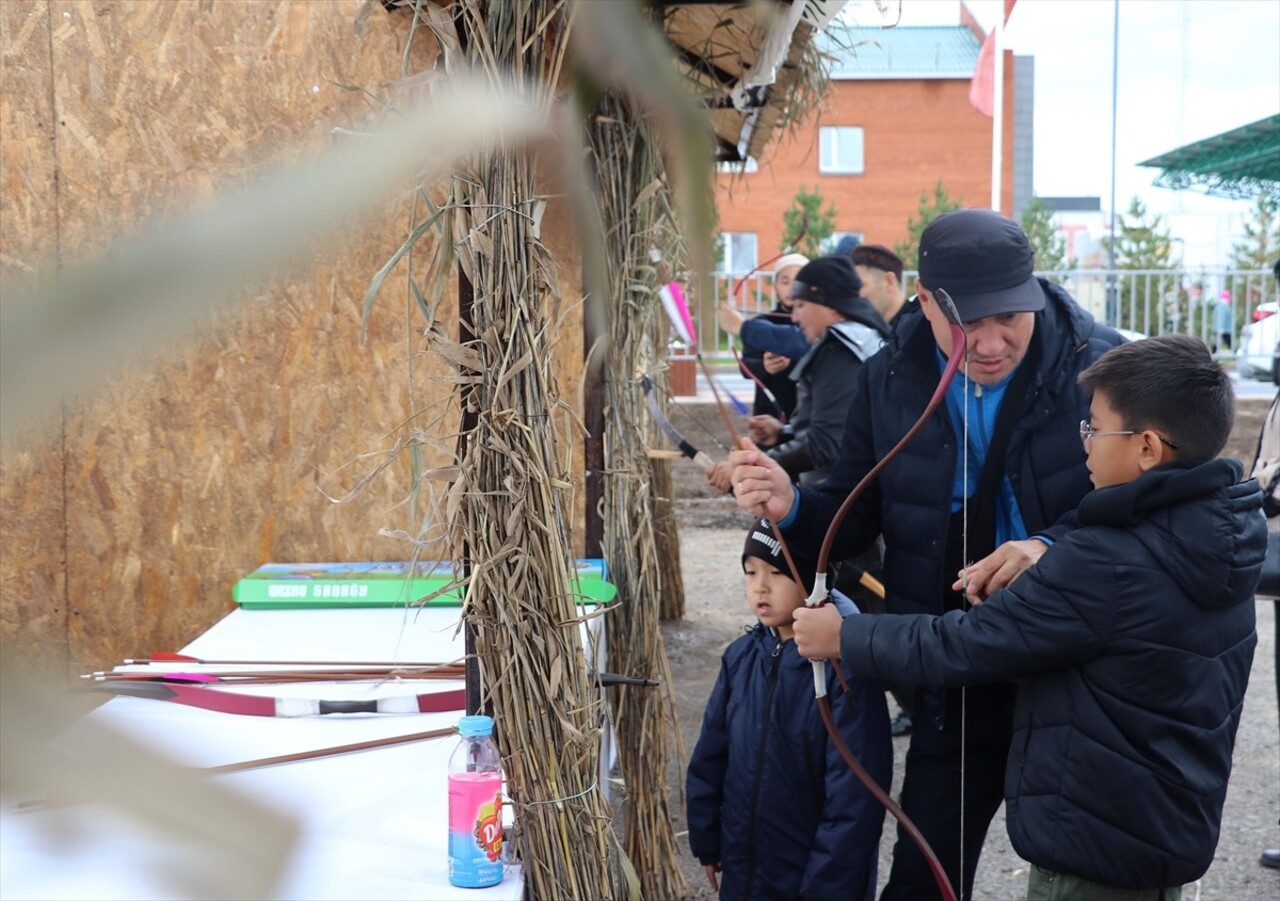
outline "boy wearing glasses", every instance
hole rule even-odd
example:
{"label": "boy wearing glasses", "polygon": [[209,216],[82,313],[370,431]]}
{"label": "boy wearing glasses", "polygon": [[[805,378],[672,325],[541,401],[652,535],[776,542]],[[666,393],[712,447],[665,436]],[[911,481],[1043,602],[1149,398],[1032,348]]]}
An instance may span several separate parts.
{"label": "boy wearing glasses", "polygon": [[1236,460],[1219,459],[1234,419],[1234,393],[1227,375],[1198,338],[1169,336],[1133,342],[1106,352],[1078,378],[1091,397],[1090,417],[1079,426],[1094,490],[1081,500],[1068,531],[1011,585],[944,616],[840,616],[824,608],[796,612],[797,650],[811,658],[840,657],[848,670],[865,676],[935,685],[977,684],[1019,679],[1005,790],[1008,830],[1015,850],[1032,864],[1027,899],[1115,899],[1161,901],[1181,898],[1181,887],[1206,873],[1217,845],[1233,747],[1256,641],[1253,597],[1266,547],[1261,491]]}

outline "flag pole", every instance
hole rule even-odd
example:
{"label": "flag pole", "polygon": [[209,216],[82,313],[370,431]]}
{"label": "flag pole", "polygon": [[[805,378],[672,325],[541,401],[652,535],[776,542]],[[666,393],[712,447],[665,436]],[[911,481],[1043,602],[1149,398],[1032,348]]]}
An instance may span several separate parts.
{"label": "flag pole", "polygon": [[1004,24],[1006,9],[1002,8],[997,17],[994,34],[993,103],[992,146],[991,209],[1001,212],[1003,147],[1004,54]]}

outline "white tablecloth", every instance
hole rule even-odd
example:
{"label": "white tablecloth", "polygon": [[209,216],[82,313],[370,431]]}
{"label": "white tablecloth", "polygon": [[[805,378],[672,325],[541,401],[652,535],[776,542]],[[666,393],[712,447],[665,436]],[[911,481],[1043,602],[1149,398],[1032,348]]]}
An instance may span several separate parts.
{"label": "white tablecloth", "polygon": [[[300,838],[273,897],[281,899],[451,898],[480,899],[522,897],[520,868],[508,866],[503,883],[487,889],[457,889],[447,883],[447,760],[458,739],[451,737],[213,777],[289,814],[300,824]],[[455,633],[459,612],[456,608],[376,609],[236,610],[181,651],[205,659],[431,661],[450,661],[463,657],[463,636]],[[345,714],[288,719],[234,715],[139,698],[116,697],[84,718],[122,730],[187,766],[210,766],[453,726],[462,712],[405,715]],[[144,860],[156,850],[131,846],[118,833],[107,848],[81,841],[71,853],[64,844],[44,841],[51,820],[68,816],[66,808],[38,813],[4,814],[0,847],[0,896],[7,898],[171,897],[172,888]],[[329,683],[289,687],[308,696],[340,697],[370,688]],[[279,685],[238,687],[278,695],[287,690]],[[425,690],[461,687],[462,682],[431,682]],[[383,695],[414,693],[390,684],[378,689]],[[62,740],[75,742],[74,730]]]}

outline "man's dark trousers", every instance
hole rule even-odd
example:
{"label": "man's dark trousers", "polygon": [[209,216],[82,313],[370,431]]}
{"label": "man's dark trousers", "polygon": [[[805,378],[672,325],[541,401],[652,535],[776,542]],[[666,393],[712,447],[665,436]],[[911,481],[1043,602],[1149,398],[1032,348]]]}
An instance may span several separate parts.
{"label": "man's dark trousers", "polygon": [[[939,858],[954,889],[958,887],[962,859],[965,891],[957,897],[970,898],[978,859],[989,826],[1002,801],[1016,689],[1010,682],[992,685],[972,687],[962,690],[920,691],[906,763],[900,803]],[[899,827],[889,879],[879,901],[937,901],[941,894],[927,863],[909,836]],[[965,736],[962,775],[961,734]],[[961,809],[963,813],[963,850],[961,846]]]}

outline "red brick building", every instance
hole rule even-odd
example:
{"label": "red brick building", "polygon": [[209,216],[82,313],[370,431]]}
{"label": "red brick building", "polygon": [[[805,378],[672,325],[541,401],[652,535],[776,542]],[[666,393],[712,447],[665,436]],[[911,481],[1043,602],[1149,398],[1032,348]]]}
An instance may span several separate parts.
{"label": "red brick building", "polygon": [[[890,245],[905,238],[908,219],[917,214],[921,193],[931,193],[940,178],[947,193],[967,206],[990,206],[992,121],[969,104],[970,82],[984,34],[963,9],[964,24],[938,27],[850,28],[832,24],[821,37],[820,46],[837,59],[831,66],[831,88],[822,105],[797,130],[774,138],[758,166],[727,166],[717,175],[717,199],[725,250],[721,268],[740,273],[778,253],[784,214],[801,188],[820,191],[824,208],[834,202],[838,235],[854,232],[865,242]],[[1031,60],[1004,51],[1002,209],[1008,215],[1030,198]]]}

